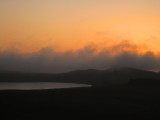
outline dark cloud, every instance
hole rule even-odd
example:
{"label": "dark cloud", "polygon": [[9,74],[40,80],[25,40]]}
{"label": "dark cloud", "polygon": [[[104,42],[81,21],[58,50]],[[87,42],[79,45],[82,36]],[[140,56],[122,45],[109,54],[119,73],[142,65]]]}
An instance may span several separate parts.
{"label": "dark cloud", "polygon": [[[94,48],[94,45],[90,45],[80,50],[75,52],[71,51],[68,51],[64,53],[60,53],[53,50],[49,48],[44,48],[39,51],[39,52],[27,54],[21,54],[14,52],[1,52],[0,55],[0,69],[4,69],[17,71],[30,72],[51,72],[55,73],[60,72],[65,72],[78,69],[106,69],[110,67],[116,66],[121,67],[131,67],[143,69],[152,69],[158,70],[160,67],[160,58],[155,55],[154,54],[154,53],[149,51],[142,55],[140,55],[135,52],[131,52],[131,50],[135,49],[136,50],[138,46],[137,46],[133,44],[133,45],[127,42],[123,42],[119,44],[111,47],[110,48],[106,48],[97,54],[96,51],[97,51],[95,46]],[[111,54],[115,52],[116,52],[120,53],[117,55],[113,55]]]}

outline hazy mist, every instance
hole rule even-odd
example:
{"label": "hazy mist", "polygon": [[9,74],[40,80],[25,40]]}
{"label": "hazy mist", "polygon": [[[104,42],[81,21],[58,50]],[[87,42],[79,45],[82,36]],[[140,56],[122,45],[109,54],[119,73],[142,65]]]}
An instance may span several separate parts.
{"label": "hazy mist", "polygon": [[[63,53],[57,52],[50,48],[44,48],[37,52],[33,53],[23,53],[25,54],[14,52],[1,52],[0,55],[0,69],[1,69],[26,72],[39,72],[52,73],[65,72],[80,69],[106,69],[110,67],[116,67],[114,66],[123,67],[131,67],[143,69],[155,70],[159,70],[160,66],[160,57],[156,56],[153,52],[149,51],[141,55],[139,55],[135,50],[139,47],[126,42],[121,42],[123,43],[110,47],[112,48],[107,48],[103,49],[101,52],[96,53],[97,49],[94,45],[90,45],[80,50],[76,51],[68,51]],[[115,53],[119,53],[115,55],[112,54]]]}

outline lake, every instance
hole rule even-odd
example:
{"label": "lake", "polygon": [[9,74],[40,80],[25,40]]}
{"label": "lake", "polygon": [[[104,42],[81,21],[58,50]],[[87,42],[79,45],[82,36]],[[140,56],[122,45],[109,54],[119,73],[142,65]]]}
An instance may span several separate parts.
{"label": "lake", "polygon": [[2,82],[4,83],[0,83],[0,90],[36,90],[51,89],[56,89],[71,88],[86,87],[91,87],[91,85],[85,84],[68,83],[64,83],[48,82],[35,82],[19,83],[13,83],[5,82],[7,83]]}

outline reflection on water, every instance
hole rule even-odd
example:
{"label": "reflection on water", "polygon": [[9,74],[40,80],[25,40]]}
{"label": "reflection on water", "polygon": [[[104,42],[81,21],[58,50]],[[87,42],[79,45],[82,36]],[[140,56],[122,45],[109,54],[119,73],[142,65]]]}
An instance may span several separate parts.
{"label": "reflection on water", "polygon": [[69,88],[84,87],[91,87],[91,85],[83,84],[66,83],[62,83],[48,82],[42,82],[30,83],[26,82],[28,83],[0,83],[0,90],[34,90],[49,89],[56,89],[65,88]]}

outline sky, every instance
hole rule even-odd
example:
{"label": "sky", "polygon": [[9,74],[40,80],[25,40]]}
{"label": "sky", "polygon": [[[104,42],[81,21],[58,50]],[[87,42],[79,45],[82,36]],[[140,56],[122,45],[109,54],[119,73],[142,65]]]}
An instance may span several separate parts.
{"label": "sky", "polygon": [[[16,65],[21,67],[17,68],[19,70],[23,70],[28,71],[33,70],[32,67],[28,68],[23,66],[25,64],[32,66],[34,66],[37,60],[40,66],[45,60],[45,63],[42,68],[47,68],[41,72],[49,71],[50,72],[59,72],[64,70],[78,69],[82,67],[82,63],[89,65],[90,60],[95,61],[98,59],[101,61],[93,62],[96,66],[91,65],[87,68],[97,68],[108,67],[110,66],[104,65],[102,61],[107,61],[112,59],[112,63],[117,60],[117,56],[122,56],[127,53],[128,56],[132,55],[140,58],[148,55],[157,61],[160,55],[160,6],[160,0],[0,0],[0,17],[1,15],[0,24],[0,68],[12,69],[16,69],[15,65],[11,67],[7,66],[12,63],[14,65],[15,58],[16,59],[21,60],[22,65]],[[60,66],[49,68],[49,64],[55,64],[56,60],[61,61]],[[156,64],[152,69],[159,69],[160,62]],[[70,66],[68,65],[74,63],[76,67],[69,68],[64,66]],[[68,60],[71,63],[68,63],[64,60]],[[133,62],[139,64],[140,62],[135,61]],[[118,61],[116,65],[122,63]],[[39,69],[36,66],[35,71]],[[39,58],[36,56],[42,56]],[[61,69],[63,64],[63,70]]]}

